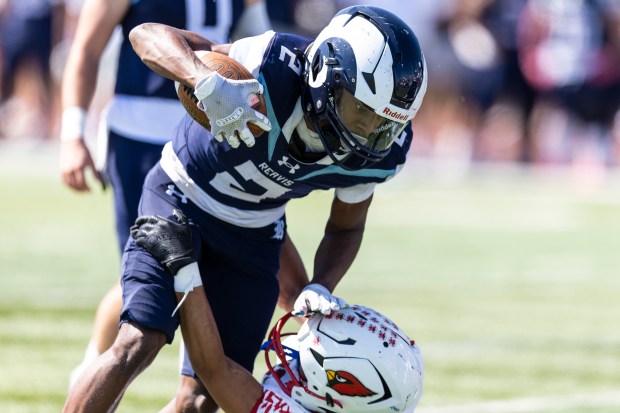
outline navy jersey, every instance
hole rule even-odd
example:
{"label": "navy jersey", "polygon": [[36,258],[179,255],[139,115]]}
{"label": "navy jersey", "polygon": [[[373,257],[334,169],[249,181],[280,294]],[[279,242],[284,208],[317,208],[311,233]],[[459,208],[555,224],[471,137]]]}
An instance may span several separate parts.
{"label": "navy jersey", "polygon": [[[308,164],[299,162],[290,155],[288,148],[294,127],[304,119],[300,104],[301,82],[301,63],[296,52],[305,50],[312,40],[298,36],[269,32],[261,36],[240,41],[247,44],[231,48],[231,56],[247,65],[263,85],[272,130],[257,138],[254,146],[249,148],[242,144],[234,150],[225,142],[217,142],[209,132],[187,116],[179,126],[171,147],[165,149],[161,164],[170,177],[189,198],[205,210],[229,222],[244,226],[257,227],[275,221],[290,199],[303,197],[317,189],[337,189],[336,195],[348,203],[351,199],[339,195],[338,189],[350,188],[354,191],[359,188],[362,198],[354,198],[352,202],[364,200],[371,195],[374,184],[384,182],[398,172],[405,162],[411,143],[411,128],[407,129],[392,146],[389,154],[381,161],[365,169],[351,172],[333,164],[328,156],[319,162]],[[257,50],[264,50],[259,67],[253,67],[251,62],[252,56],[244,63],[240,49],[254,55]]]}

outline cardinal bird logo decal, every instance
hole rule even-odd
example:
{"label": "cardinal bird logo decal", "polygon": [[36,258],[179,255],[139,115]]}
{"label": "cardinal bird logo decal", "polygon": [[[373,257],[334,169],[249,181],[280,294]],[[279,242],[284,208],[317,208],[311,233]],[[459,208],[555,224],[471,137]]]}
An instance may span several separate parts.
{"label": "cardinal bird logo decal", "polygon": [[327,385],[343,396],[362,397],[367,397],[377,394],[364,386],[359,379],[349,372],[343,371],[326,370],[328,381]]}

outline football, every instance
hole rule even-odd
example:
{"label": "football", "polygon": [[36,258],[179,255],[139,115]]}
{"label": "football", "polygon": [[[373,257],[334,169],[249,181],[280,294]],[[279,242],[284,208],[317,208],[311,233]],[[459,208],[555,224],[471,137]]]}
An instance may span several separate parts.
{"label": "football", "polygon": [[[210,69],[218,72],[222,77],[238,80],[253,79],[252,74],[242,65],[232,58],[219,53],[207,51],[197,51],[196,54],[205,64]],[[175,82],[175,86],[177,95],[183,106],[190,116],[203,127],[210,131],[210,123],[206,113],[198,107],[198,101],[193,92],[194,91],[191,87]],[[260,95],[252,95],[249,102],[252,108],[267,116],[267,109],[264,97],[261,93]],[[261,128],[249,122],[248,127],[256,138],[265,132]]]}

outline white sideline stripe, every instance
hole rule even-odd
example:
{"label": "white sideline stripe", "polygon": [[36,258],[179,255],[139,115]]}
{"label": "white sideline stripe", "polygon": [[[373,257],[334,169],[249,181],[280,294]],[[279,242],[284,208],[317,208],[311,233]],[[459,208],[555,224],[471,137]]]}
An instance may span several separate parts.
{"label": "white sideline stripe", "polygon": [[620,406],[620,392],[609,392],[580,394],[561,396],[549,396],[534,398],[526,398],[470,404],[422,408],[416,410],[420,413],[527,413],[555,409],[570,408],[590,406]]}

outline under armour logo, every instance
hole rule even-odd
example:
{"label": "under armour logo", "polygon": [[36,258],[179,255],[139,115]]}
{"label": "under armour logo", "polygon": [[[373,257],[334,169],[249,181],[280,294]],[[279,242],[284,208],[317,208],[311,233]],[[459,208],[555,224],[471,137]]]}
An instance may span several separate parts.
{"label": "under armour logo", "polygon": [[281,240],[284,238],[285,230],[285,223],[283,219],[278,219],[278,220],[274,222],[274,234],[272,238],[275,239]]}
{"label": "under armour logo", "polygon": [[278,161],[278,163],[281,167],[283,165],[289,168],[289,173],[294,174],[296,170],[297,170],[301,167],[297,164],[293,165],[292,163],[288,162],[288,159],[290,159],[286,156],[282,156],[282,159]]}
{"label": "under armour logo", "polygon": [[165,191],[167,195],[172,196],[176,195],[180,198],[182,203],[185,204],[187,203],[187,198],[183,193],[176,191],[175,187],[176,186],[172,184],[168,185],[168,189]]}

